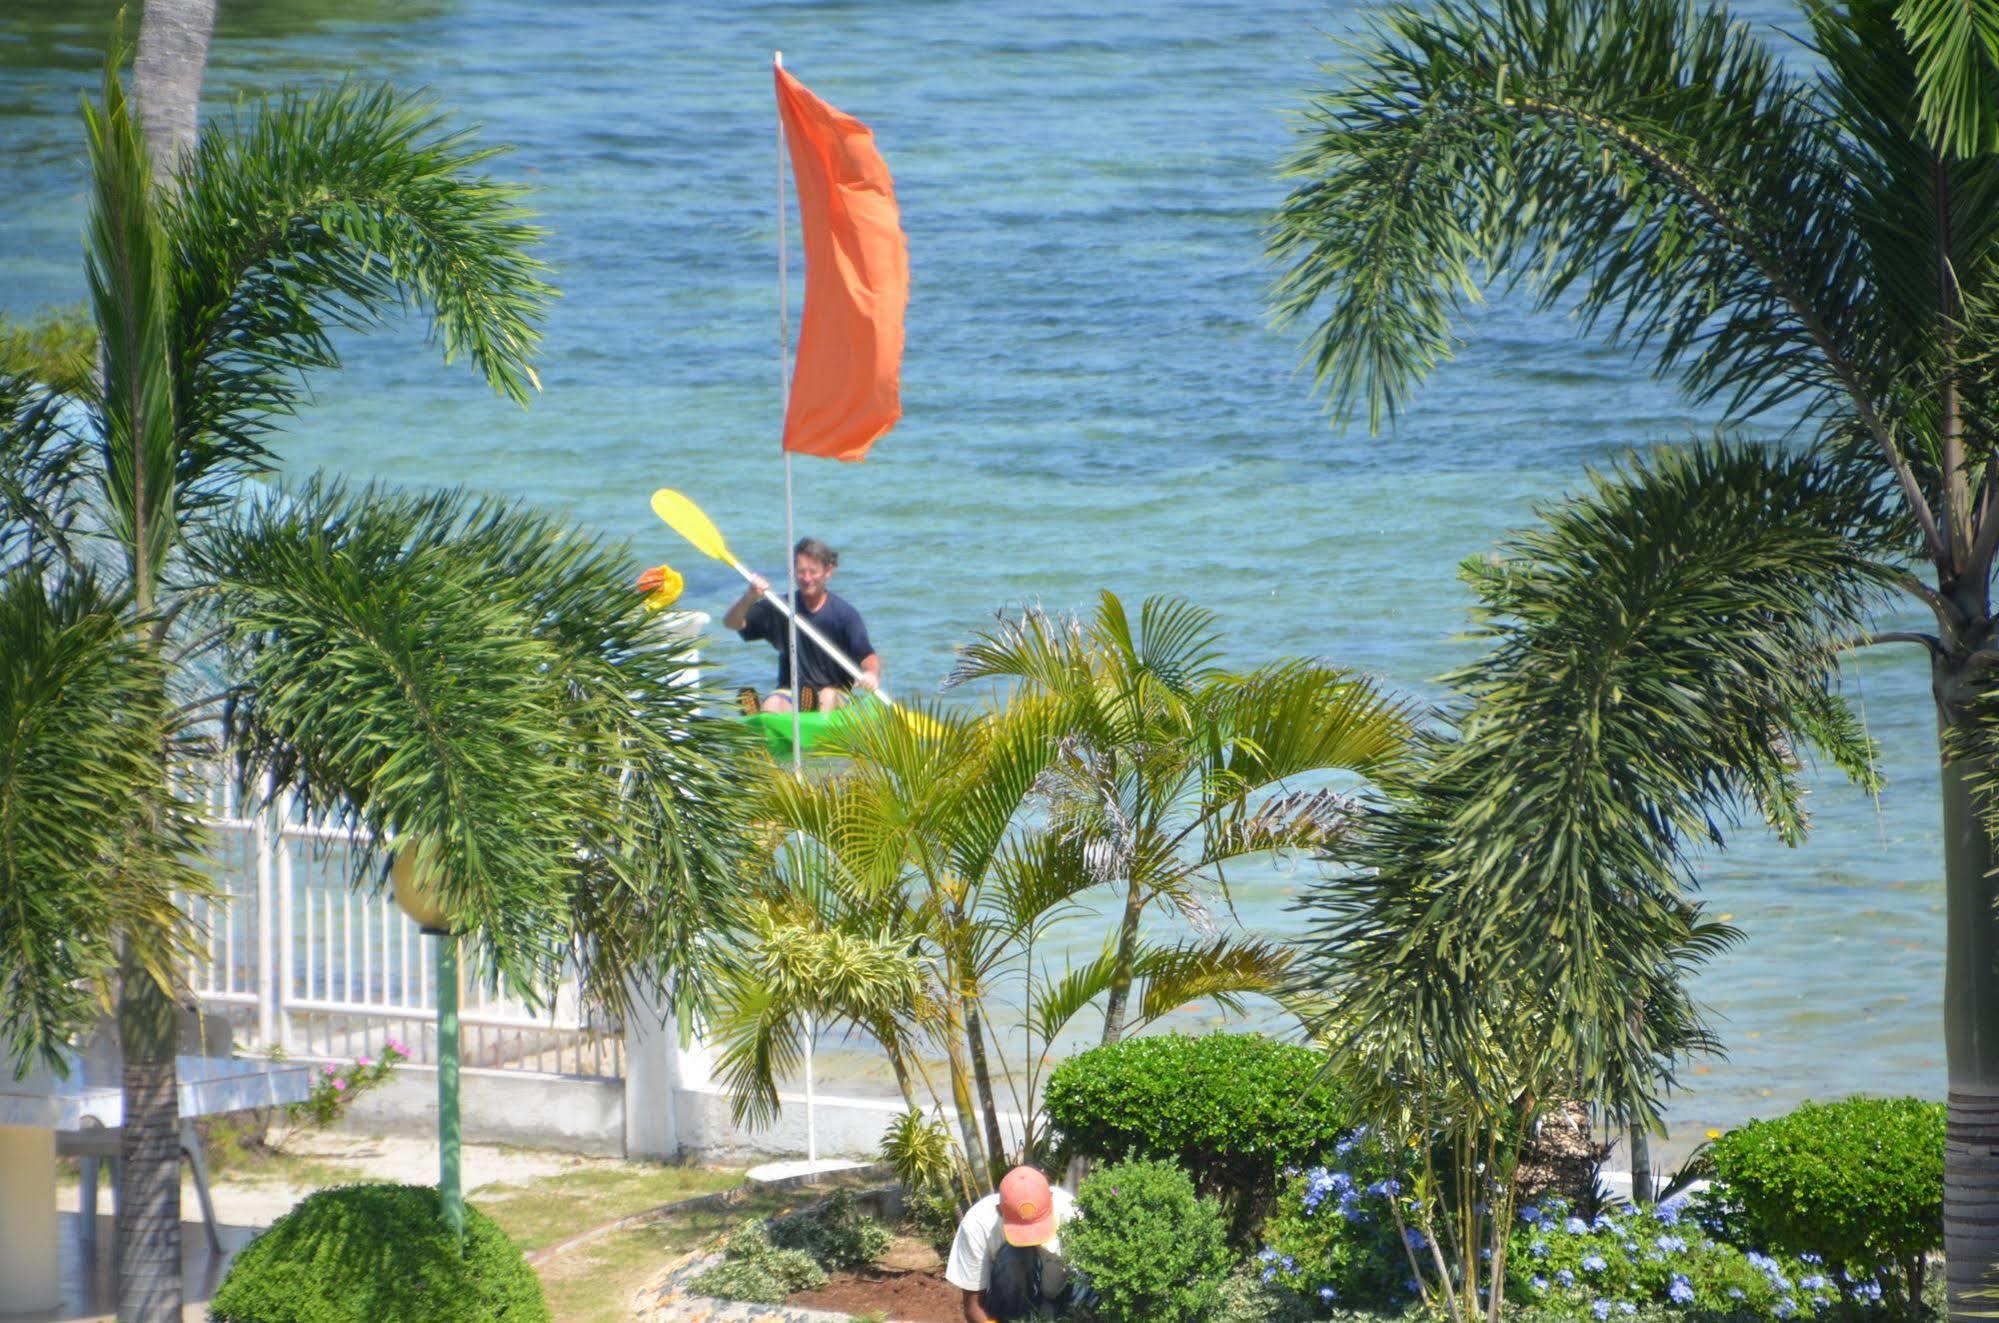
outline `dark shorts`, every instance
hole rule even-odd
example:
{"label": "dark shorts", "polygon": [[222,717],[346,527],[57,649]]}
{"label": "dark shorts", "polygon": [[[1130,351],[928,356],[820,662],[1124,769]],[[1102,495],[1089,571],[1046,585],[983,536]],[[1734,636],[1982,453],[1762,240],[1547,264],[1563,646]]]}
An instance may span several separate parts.
{"label": "dark shorts", "polygon": [[1074,1268],[1070,1267],[1064,1289],[1053,1299],[1042,1298],[1041,1250],[1003,1245],[993,1261],[988,1287],[980,1294],[980,1301],[987,1313],[1003,1323],[1033,1316],[1037,1310],[1063,1315],[1080,1312],[1089,1301],[1089,1292]]}

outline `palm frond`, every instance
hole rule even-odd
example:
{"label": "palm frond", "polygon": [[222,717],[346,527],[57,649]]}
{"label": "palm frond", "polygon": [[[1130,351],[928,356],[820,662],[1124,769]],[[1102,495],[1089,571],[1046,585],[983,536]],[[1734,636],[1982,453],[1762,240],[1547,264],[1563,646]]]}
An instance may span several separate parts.
{"label": "palm frond", "polygon": [[31,565],[0,576],[0,1040],[17,1075],[40,1059],[60,1069],[62,1046],[108,1001],[118,966],[117,938],[130,934],[150,975],[171,988],[192,952],[193,929],[181,901],[213,892],[212,883],[186,860],[202,841],[199,826],[164,783],[159,760],[174,730],[165,716],[164,675],[156,656],[137,639],[121,603],[84,575],[49,582]]}
{"label": "palm frond", "polygon": [[1971,0],[1898,0],[1894,16],[1916,58],[1921,122],[1929,138],[1947,154],[1965,158],[1999,151],[1999,9]]}
{"label": "palm frond", "polygon": [[165,217],[174,262],[173,378],[182,413],[178,427],[182,500],[194,506],[218,500],[233,475],[268,467],[265,441],[275,421],[297,410],[309,371],[338,366],[335,331],[369,327],[412,302],[427,308],[447,362],[461,355],[499,392],[520,403],[539,385],[530,361],[551,291],[531,250],[539,235],[519,205],[524,190],[479,173],[497,152],[472,146],[468,132],[451,129],[427,99],[380,86],[345,83],[314,92],[286,92],[244,103],[231,121],[210,124],[181,170],[178,196]]}

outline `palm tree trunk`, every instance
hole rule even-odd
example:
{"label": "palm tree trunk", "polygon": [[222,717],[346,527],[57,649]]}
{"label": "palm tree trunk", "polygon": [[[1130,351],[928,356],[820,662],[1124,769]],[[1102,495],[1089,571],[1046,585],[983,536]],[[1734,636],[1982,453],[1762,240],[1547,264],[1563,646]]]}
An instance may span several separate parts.
{"label": "palm tree trunk", "polygon": [[1990,1309],[1989,1296],[1999,1278],[1999,913],[1993,842],[1980,811],[1978,783],[1993,773],[1992,761],[1964,753],[1977,674],[1946,656],[1933,663],[1933,684],[1943,745],[1942,785],[1947,921],[1944,1012],[1948,1073],[1948,1118],[1945,1159],[1944,1221],[1947,1282],[1951,1317],[1956,1321]]}
{"label": "palm tree trunk", "polygon": [[975,1001],[969,994],[964,997],[964,1010],[971,1063],[985,1125],[988,1155],[994,1181],[1004,1174],[1001,1166],[1006,1160],[1007,1149],[1000,1128],[981,1022]]}
{"label": "palm tree trunk", "polygon": [[179,158],[195,141],[199,99],[217,0],[145,0],[134,65],[134,98],[141,114],[154,183],[167,183]]}
{"label": "palm tree trunk", "polygon": [[970,1176],[981,1179],[967,1181],[968,1189],[988,1176],[990,1166],[982,1143],[966,1064],[965,1027],[959,1005],[955,999],[947,999],[946,1022],[944,1036],[950,1088]]}
{"label": "palm tree trunk", "polygon": [[1113,975],[1107,998],[1102,1042],[1105,1046],[1118,1042],[1122,1038],[1133,977],[1140,919],[1143,908],[1143,897],[1140,883],[1135,878],[1128,883],[1127,901],[1120,928]]}
{"label": "palm tree trunk", "polygon": [[1641,1207],[1652,1204],[1654,1185],[1648,1136],[1641,1125],[1633,1124],[1628,1131],[1631,1158],[1632,1200],[1634,1205]]}
{"label": "palm tree trunk", "polygon": [[117,1221],[117,1290],[119,1323],[179,1323],[182,1312],[179,1123],[175,1063],[176,1005],[130,951],[129,943],[121,972],[121,996],[118,1015],[123,1063],[122,1084],[124,1108]]}

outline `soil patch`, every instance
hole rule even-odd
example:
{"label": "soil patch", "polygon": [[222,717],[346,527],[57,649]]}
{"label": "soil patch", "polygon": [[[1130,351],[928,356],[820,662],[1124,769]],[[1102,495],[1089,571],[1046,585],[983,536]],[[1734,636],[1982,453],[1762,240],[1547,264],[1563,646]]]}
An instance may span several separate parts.
{"label": "soil patch", "polygon": [[939,1270],[897,1272],[878,1268],[832,1274],[825,1286],[791,1296],[787,1303],[853,1314],[881,1311],[897,1323],[962,1323],[964,1315],[960,1290],[944,1280]]}

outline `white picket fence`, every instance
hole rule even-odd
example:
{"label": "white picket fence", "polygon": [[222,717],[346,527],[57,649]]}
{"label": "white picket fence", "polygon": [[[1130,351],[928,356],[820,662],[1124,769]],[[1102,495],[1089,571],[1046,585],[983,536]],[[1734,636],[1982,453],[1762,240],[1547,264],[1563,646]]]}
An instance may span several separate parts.
{"label": "white picket fence", "polygon": [[[204,929],[204,955],[190,971],[190,981],[206,1012],[228,1017],[239,1044],[254,1051],[278,1048],[292,1057],[337,1058],[379,1054],[388,1039],[400,1041],[419,1064],[436,1062],[435,943],[401,912],[381,878],[357,876],[364,845],[343,826],[309,819],[282,796],[268,811],[244,802],[222,768],[203,769],[196,784],[215,838],[211,857],[219,895],[190,902],[191,917]],[[471,982],[461,989],[461,1052],[465,1065],[611,1079],[621,1078],[625,1070],[623,1032],[580,1001],[574,980],[563,983],[552,1006],[539,1013]]]}

